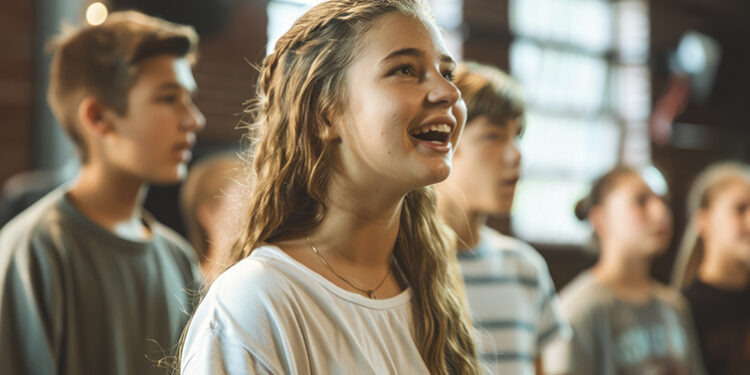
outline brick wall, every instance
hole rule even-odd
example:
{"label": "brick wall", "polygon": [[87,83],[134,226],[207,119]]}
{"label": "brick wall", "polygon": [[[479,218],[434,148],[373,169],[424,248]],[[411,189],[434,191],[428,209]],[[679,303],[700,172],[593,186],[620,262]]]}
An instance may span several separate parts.
{"label": "brick wall", "polygon": [[229,22],[225,29],[218,34],[201,37],[198,63],[194,71],[199,88],[196,102],[207,118],[207,127],[199,136],[199,142],[229,144],[235,144],[239,139],[241,132],[235,129],[240,119],[238,115],[244,107],[243,102],[252,97],[257,77],[257,71],[247,63],[260,64],[265,54],[267,16],[264,2],[260,1],[242,0],[235,3]]}
{"label": "brick wall", "polygon": [[34,1],[9,1],[4,3],[0,12],[0,45],[2,49],[0,58],[0,187],[7,178],[16,173],[30,168],[31,158],[31,141],[33,102],[33,83],[34,55],[33,51],[34,43]]}

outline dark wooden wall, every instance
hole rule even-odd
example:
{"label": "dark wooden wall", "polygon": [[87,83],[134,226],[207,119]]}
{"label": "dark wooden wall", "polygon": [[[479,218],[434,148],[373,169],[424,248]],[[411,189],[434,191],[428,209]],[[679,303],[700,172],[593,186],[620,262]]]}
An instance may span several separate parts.
{"label": "dark wooden wall", "polygon": [[3,3],[0,13],[0,148],[0,186],[11,175],[31,168],[32,151],[31,146],[33,111],[34,70],[35,1],[8,1]]}
{"label": "dark wooden wall", "polygon": [[200,59],[195,69],[196,80],[199,86],[197,104],[207,117],[207,128],[198,136],[202,142],[221,143],[236,143],[239,139],[240,131],[236,129],[243,107],[243,102],[251,98],[254,93],[258,72],[251,64],[260,64],[265,55],[267,18],[264,1],[243,0],[237,2],[232,10],[228,25],[221,33],[201,38]]}
{"label": "dark wooden wall", "polygon": [[464,43],[464,59],[494,65],[509,72],[509,51],[512,40],[508,18],[508,0],[464,0],[464,28],[466,39]]}
{"label": "dark wooden wall", "polygon": [[710,97],[704,104],[691,99],[683,113],[676,118],[673,130],[679,132],[681,123],[700,124],[706,131],[702,147],[682,147],[676,144],[654,145],[652,156],[655,164],[664,170],[670,186],[675,220],[675,238],[669,252],[655,263],[654,272],[658,277],[665,279],[670,273],[677,246],[688,219],[686,215],[686,198],[691,183],[700,170],[714,162],[728,159],[750,161],[750,124],[748,113],[750,102],[750,2],[739,0],[712,1],[708,0],[660,0],[650,2],[651,36],[652,96],[656,100],[665,90],[670,74],[666,67],[669,54],[673,52],[684,32],[692,30],[708,35],[718,42],[722,50],[722,59]]}

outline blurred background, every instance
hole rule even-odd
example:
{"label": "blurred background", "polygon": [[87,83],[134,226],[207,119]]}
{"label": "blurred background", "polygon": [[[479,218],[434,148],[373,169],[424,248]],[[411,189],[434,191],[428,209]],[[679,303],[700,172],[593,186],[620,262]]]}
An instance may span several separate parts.
{"label": "blurred background", "polygon": [[[574,219],[573,204],[586,193],[592,179],[621,161],[636,166],[655,165],[666,177],[675,218],[675,238],[680,238],[685,222],[685,195],[695,175],[711,162],[728,159],[750,161],[750,3],[745,0],[623,0],[431,0],[433,11],[456,58],[493,64],[511,73],[523,85],[528,103],[527,129],[520,143],[524,157],[522,178],[511,217],[492,218],[491,225],[532,243],[547,260],[558,289],[595,261],[595,254],[586,250],[591,234],[588,226]],[[45,103],[50,55],[44,45],[66,25],[103,22],[108,11],[132,9],[195,27],[201,37],[198,62],[194,70],[199,89],[196,102],[207,118],[207,128],[199,135],[194,161],[216,151],[237,149],[242,133],[237,127],[244,101],[253,96],[258,66],[275,41],[301,13],[319,1],[289,0],[116,0],[97,2],[81,0],[8,1],[0,6],[0,185],[12,189],[31,176],[68,174],[75,153]],[[177,206],[179,185],[151,188],[145,205],[162,222],[185,234]],[[660,280],[667,281],[672,266],[677,240],[673,240],[670,250],[657,261],[652,273]]]}

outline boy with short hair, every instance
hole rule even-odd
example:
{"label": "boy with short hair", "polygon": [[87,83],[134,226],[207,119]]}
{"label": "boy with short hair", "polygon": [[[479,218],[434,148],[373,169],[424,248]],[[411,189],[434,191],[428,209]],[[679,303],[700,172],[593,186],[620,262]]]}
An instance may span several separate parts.
{"label": "boy with short hair", "polygon": [[487,216],[492,214],[509,215],[520,171],[520,153],[515,142],[523,130],[524,103],[517,84],[510,76],[495,68],[475,63],[463,63],[456,70],[455,83],[461,91],[467,106],[467,121],[460,145],[454,154],[452,171],[448,179],[437,185],[439,213],[458,236],[458,262],[464,279],[469,309],[480,334],[478,345],[482,367],[486,374],[534,374],[541,370],[539,357],[542,348],[553,336],[570,334],[570,329],[562,314],[554,287],[544,259],[528,244],[500,233],[486,226]]}
{"label": "boy with short hair", "polygon": [[48,99],[55,115],[74,142],[81,156],[82,168],[76,180],[52,192],[6,225],[0,233],[0,374],[165,374],[168,369],[156,367],[156,362],[173,353],[190,312],[191,292],[200,282],[200,272],[189,244],[141,209],[147,183],[176,183],[185,175],[196,133],[203,128],[206,120],[190,98],[196,87],[191,70],[198,38],[193,29],[133,12],[114,13],[101,25],[82,28],[58,40],[52,64]]}

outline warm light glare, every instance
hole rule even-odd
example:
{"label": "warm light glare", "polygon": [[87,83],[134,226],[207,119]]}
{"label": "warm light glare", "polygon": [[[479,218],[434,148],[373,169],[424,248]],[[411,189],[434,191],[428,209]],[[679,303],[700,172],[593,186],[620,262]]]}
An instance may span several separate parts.
{"label": "warm light glare", "polygon": [[86,14],[86,18],[87,22],[91,25],[98,25],[104,22],[108,15],[108,11],[105,5],[100,2],[93,2],[87,9]]}

